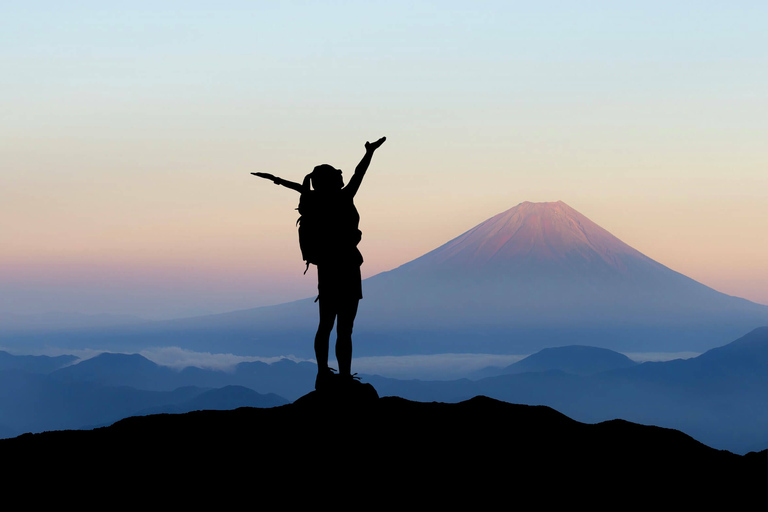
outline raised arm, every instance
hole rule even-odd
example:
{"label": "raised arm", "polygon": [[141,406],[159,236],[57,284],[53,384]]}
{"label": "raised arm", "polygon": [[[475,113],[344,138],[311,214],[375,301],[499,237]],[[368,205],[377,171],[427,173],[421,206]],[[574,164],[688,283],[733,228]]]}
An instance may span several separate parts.
{"label": "raised arm", "polygon": [[383,137],[373,143],[369,142],[364,143],[366,151],[365,154],[355,169],[354,175],[352,177],[345,188],[345,190],[350,192],[353,197],[356,194],[361,184],[363,178],[370,164],[373,154],[385,141],[387,137]]}
{"label": "raised arm", "polygon": [[256,172],[251,174],[262,178],[271,180],[277,185],[281,185],[301,193],[303,189],[303,185],[283,179],[267,173]]}

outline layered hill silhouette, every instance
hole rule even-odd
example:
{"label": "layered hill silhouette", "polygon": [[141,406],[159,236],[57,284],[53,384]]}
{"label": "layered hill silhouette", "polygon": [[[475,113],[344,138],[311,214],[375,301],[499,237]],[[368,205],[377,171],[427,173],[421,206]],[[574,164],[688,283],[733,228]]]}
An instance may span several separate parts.
{"label": "layered hill silhouette", "polygon": [[[354,335],[356,356],[457,352],[529,354],[550,346],[587,345],[622,351],[703,351],[720,345],[752,329],[768,323],[768,306],[725,295],[670,269],[635,250],[563,202],[545,203],[524,202],[491,218],[444,245],[404,265],[366,280]],[[313,298],[289,303],[216,315],[168,321],[43,333],[0,332],[3,342],[46,343],[61,347],[135,351],[143,347],[172,345],[200,351],[230,352],[245,355],[275,356],[290,354],[310,358],[318,310]]]}
{"label": "layered hill silhouette", "polygon": [[533,366],[524,372],[472,380],[441,381],[397,380],[374,376],[369,378],[383,396],[395,395],[414,400],[425,401],[457,402],[476,395],[483,395],[511,403],[547,405],[579,421],[597,422],[615,418],[678,429],[707,445],[740,453],[761,450],[768,447],[768,327],[761,327],[727,345],[713,349],[695,358],[637,364],[622,368],[604,369],[587,374],[588,364],[574,365],[572,361],[563,360],[559,355],[573,352],[573,346],[543,351],[530,358],[547,364]]}
{"label": "layered hill silhouette", "polygon": [[314,386],[317,369],[316,364],[305,362],[295,363],[284,358],[271,364],[260,362],[242,362],[236,365],[230,370],[211,370],[191,366],[178,370],[157,364],[138,354],[103,353],[74,365],[69,365],[50,372],[50,379],[64,383],[73,383],[77,382],[116,387],[125,386],[148,391],[171,391],[181,387],[219,388],[231,385],[242,386],[257,390],[267,389],[272,390],[279,389],[281,394],[291,400],[296,399]]}
{"label": "layered hill silhouette", "polygon": [[[274,366],[258,363],[242,363],[234,372],[217,372],[194,368],[179,371],[157,365],[137,354],[104,354],[80,363],[50,370],[52,359],[45,356],[13,356],[6,353],[3,358],[4,366],[0,372],[0,438],[13,437],[28,432],[65,429],[80,429],[109,424],[130,416],[163,412],[177,413],[203,409],[229,409],[246,406],[255,407],[271,407],[291,402],[271,391],[259,392],[255,390],[278,389],[294,392],[298,396],[312,386],[316,369],[315,365],[277,362]],[[76,358],[70,355],[54,359],[60,364]]]}
{"label": "layered hill silhouette", "polygon": [[75,362],[78,358],[72,355],[63,355],[54,357],[48,356],[13,355],[5,351],[0,351],[0,371],[11,370],[20,370],[27,371],[31,373],[49,373],[58,369],[68,364]]}
{"label": "layered hill silhouette", "polygon": [[[735,341],[691,359],[637,364],[620,354],[602,348],[573,346],[544,349],[509,367],[495,369],[494,376],[446,381],[402,380],[362,374],[362,379],[375,385],[381,396],[397,396],[416,401],[454,403],[481,395],[512,403],[550,406],[578,421],[593,423],[617,418],[679,430],[712,447],[742,454],[768,448],[768,326],[751,331]],[[312,389],[317,370],[315,364],[283,360],[270,364],[258,362],[242,363],[227,371],[189,367],[181,370],[160,366],[136,354],[103,354],[88,360],[44,373],[35,373],[13,366],[29,367],[29,356],[5,356],[6,370],[0,372],[0,437],[12,437],[25,432],[90,427],[107,424],[137,414],[248,406],[269,407],[285,401],[294,401]]]}
{"label": "layered hill silhouette", "polygon": [[[740,456],[710,448],[677,431],[616,420],[592,425],[577,422],[547,407],[506,404],[482,396],[456,404],[414,402],[394,397],[365,402],[303,400],[270,409],[241,408],[233,411],[202,411],[177,415],[163,414],[125,419],[109,427],[86,431],[66,431],[31,434],[0,442],[5,465],[14,469],[5,484],[23,489],[31,475],[51,493],[51,487],[67,489],[86,482],[94,489],[111,489],[117,482],[128,500],[180,506],[212,500],[219,504],[234,496],[276,497],[291,508],[314,506],[332,499],[336,504],[373,503],[387,507],[486,507],[508,502],[522,508],[558,509],[583,505],[592,510],[663,510],[684,509],[765,510],[768,493],[766,451]],[[40,460],[68,462],[41,466]],[[194,489],[187,488],[189,482],[198,482]]]}
{"label": "layered hill silhouette", "polygon": [[609,370],[632,367],[639,364],[624,355],[607,349],[577,345],[544,349],[504,368],[501,372],[507,374],[558,370],[579,375],[590,375]]}

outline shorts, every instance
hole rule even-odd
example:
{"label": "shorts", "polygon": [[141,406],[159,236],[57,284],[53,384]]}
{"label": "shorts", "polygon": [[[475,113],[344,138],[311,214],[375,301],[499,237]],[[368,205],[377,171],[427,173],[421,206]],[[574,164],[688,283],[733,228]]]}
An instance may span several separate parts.
{"label": "shorts", "polygon": [[363,298],[362,292],[361,271],[359,265],[351,264],[344,265],[322,264],[317,266],[319,300],[336,302],[358,300]]}

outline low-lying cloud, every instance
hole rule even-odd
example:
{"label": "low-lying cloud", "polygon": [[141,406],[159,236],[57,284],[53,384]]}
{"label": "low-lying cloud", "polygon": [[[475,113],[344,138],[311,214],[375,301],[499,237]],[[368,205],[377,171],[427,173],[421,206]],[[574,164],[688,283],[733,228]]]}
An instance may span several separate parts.
{"label": "low-lying cloud", "polygon": [[[505,367],[523,359],[529,355],[468,354],[445,353],[447,354],[357,357],[353,359],[353,372],[399,379],[445,380],[464,378],[488,367]],[[196,367],[204,369],[223,371],[232,371],[236,365],[242,362],[259,361],[270,364],[285,358],[298,363],[303,361],[315,363],[315,359],[303,359],[290,354],[276,357],[242,356],[228,353],[197,352],[174,346],[169,347],[156,347],[143,350],[137,353],[157,364],[180,370],[186,367]],[[625,355],[637,362],[664,361],[675,359],[686,359],[698,356],[695,352],[661,353],[626,353]],[[71,350],[54,349],[46,351],[46,355],[72,354],[80,358],[77,362],[94,357],[104,351],[90,349],[84,350]],[[334,368],[338,368],[336,360],[332,360],[328,363]]]}

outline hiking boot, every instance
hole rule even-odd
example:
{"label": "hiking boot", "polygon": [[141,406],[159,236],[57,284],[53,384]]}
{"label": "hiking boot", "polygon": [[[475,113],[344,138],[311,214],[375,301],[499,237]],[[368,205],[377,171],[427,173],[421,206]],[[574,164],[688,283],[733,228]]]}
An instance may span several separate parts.
{"label": "hiking boot", "polygon": [[351,385],[356,383],[360,383],[360,376],[359,378],[356,373],[354,374],[345,374],[347,375],[340,374],[337,376],[337,380],[340,384],[344,386]]}
{"label": "hiking boot", "polygon": [[338,394],[342,396],[353,403],[360,404],[370,403],[378,400],[379,396],[374,387],[369,383],[362,383],[360,377],[355,374],[350,375],[339,375],[335,377],[338,384]]}
{"label": "hiking boot", "polygon": [[338,377],[334,369],[328,367],[323,370],[319,370],[316,379],[315,385],[315,389],[319,391],[326,390],[333,386]]}

